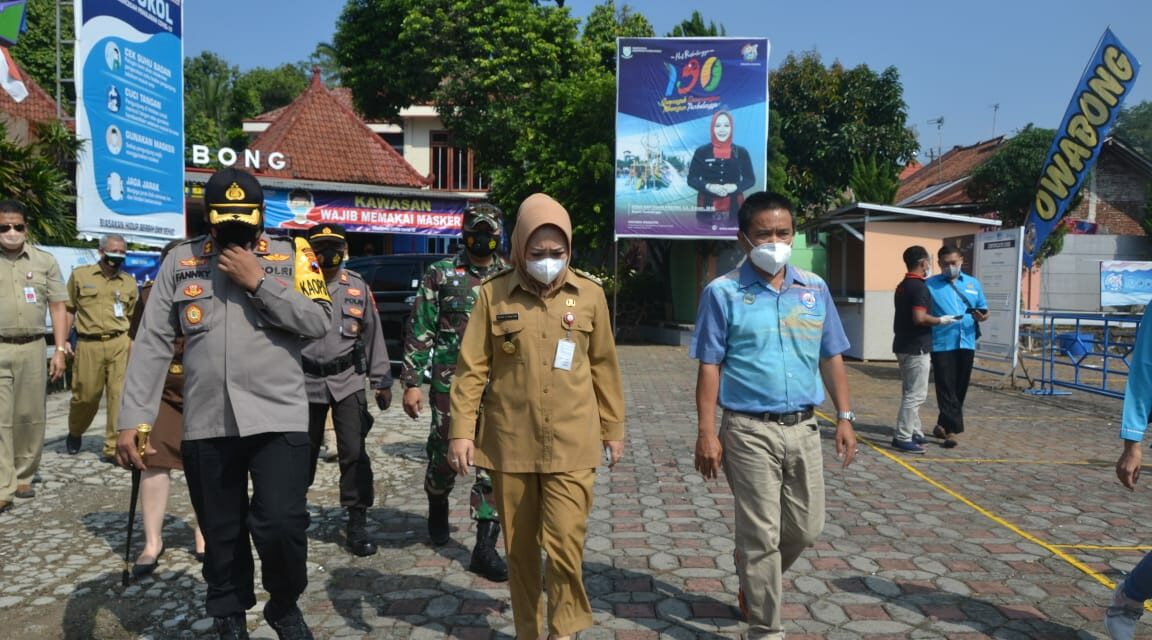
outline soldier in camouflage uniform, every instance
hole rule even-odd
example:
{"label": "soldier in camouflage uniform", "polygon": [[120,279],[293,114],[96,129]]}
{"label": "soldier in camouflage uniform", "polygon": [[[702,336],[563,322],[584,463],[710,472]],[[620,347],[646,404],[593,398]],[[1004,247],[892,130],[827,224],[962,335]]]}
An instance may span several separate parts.
{"label": "soldier in camouflage uniform", "polygon": [[[496,252],[501,232],[502,212],[492,205],[474,205],[465,210],[462,228],[463,248],[458,255],[432,264],[424,275],[416,296],[406,335],[402,379],[406,388],[403,399],[404,411],[415,420],[422,410],[421,384],[425,370],[431,369],[430,398],[432,421],[427,447],[428,463],[425,479],[425,489],[429,503],[428,531],[433,544],[442,545],[450,539],[448,519],[450,493],[454,486],[456,475],[447,460],[450,421],[449,390],[453,379],[460,342],[483,280],[507,269],[507,264]],[[470,498],[472,518],[477,522],[477,538],[468,569],[491,580],[501,582],[507,580],[507,567],[496,551],[495,544],[500,532],[500,523],[492,497],[492,482],[486,470],[478,469]]]}

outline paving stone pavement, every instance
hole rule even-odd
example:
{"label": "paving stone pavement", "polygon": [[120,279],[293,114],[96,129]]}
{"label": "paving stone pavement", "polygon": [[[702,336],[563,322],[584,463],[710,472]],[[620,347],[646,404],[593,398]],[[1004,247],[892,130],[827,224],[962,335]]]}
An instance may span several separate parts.
{"label": "paving stone pavement", "polygon": [[[849,363],[849,376],[862,440],[857,464],[843,471],[833,458],[830,429],[825,429],[829,524],[819,542],[786,575],[784,608],[789,639],[1103,638],[1102,611],[1111,583],[1140,559],[1152,521],[1143,492],[1126,493],[1113,478],[1120,401],[1084,394],[1040,397],[996,388],[999,377],[978,374],[968,398],[969,428],[959,448],[946,450],[931,442],[927,456],[897,455],[888,445],[899,395],[898,373],[889,363]],[[620,347],[630,419],[625,459],[615,470],[599,473],[583,568],[597,623],[581,640],[672,638],[737,638],[744,628],[735,605],[731,496],[723,480],[705,481],[693,471],[695,366],[682,347],[638,345]],[[0,517],[0,636],[17,640],[49,638],[211,638],[211,622],[203,611],[204,585],[191,551],[193,513],[177,473],[165,531],[167,550],[155,575],[120,588],[130,474],[98,461],[101,414],[77,457],[64,454],[68,393],[50,395],[48,439],[36,495]],[[474,535],[462,486],[453,495],[453,541],[438,549],[425,543],[422,477],[427,420],[411,421],[397,407],[378,416],[369,440],[377,476],[378,505],[370,511],[370,529],[381,545],[377,556],[356,559],[342,550],[343,516],[338,504],[336,465],[322,464],[310,495],[309,586],[300,603],[318,638],[511,638],[512,628],[507,589],[465,571]],[[254,638],[274,638],[256,606],[247,617]],[[936,408],[931,397],[921,413],[930,429]]]}

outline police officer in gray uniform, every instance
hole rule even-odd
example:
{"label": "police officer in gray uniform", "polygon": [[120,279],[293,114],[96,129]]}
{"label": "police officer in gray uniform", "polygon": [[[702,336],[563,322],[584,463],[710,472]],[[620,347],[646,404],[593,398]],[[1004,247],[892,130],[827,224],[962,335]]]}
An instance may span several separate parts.
{"label": "police officer in gray uniform", "polygon": [[302,337],[319,338],[327,332],[331,302],[307,240],[269,237],[262,233],[264,202],[261,186],[249,173],[229,168],[213,174],[203,191],[210,233],[175,246],[160,269],[129,359],[119,419],[117,462],[128,468],[145,468],[136,448],[137,427],[156,420],[166,372],[172,357],[174,337],[184,335],[185,403],[182,454],[192,504],[207,541],[203,575],[207,585],[206,611],[213,617],[219,638],[248,638],[244,612],[255,605],[253,543],[262,561],[262,583],[271,596],[263,615],[282,640],[309,640],[313,638],[296,603],[307,583],[306,493],[309,458],[304,374],[301,368]]}
{"label": "police officer in gray uniform", "polygon": [[377,553],[377,546],[369,537],[366,530],[366,511],[374,502],[373,472],[364,441],[373,420],[367,410],[364,377],[367,373],[378,407],[385,410],[391,402],[392,375],[376,306],[369,287],[359,274],[341,267],[347,247],[344,227],[334,224],[319,224],[309,228],[308,238],[314,249],[332,301],[333,311],[327,334],[321,339],[310,341],[303,349],[303,361],[309,405],[309,431],[311,443],[310,485],[314,478],[328,410],[332,409],[340,474],[340,501],[347,511],[346,543],[349,551],[356,556],[368,556]]}

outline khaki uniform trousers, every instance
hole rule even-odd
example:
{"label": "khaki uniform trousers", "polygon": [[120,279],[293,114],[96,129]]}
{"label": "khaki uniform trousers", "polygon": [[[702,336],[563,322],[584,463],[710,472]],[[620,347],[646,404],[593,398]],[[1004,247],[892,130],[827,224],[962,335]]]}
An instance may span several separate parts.
{"label": "khaki uniform trousers", "polygon": [[103,452],[105,456],[115,455],[116,450],[118,413],[128,357],[130,342],[129,336],[125,333],[107,340],[78,340],[73,364],[72,391],[69,416],[69,434],[78,437],[87,431],[98,411],[102,395],[107,390],[106,412],[107,416]]}
{"label": "khaki uniform trousers", "polygon": [[[504,530],[504,540],[509,572],[509,587],[517,638],[534,640],[540,636],[544,621],[543,595],[547,589],[548,631],[556,635],[567,635],[591,626],[593,622],[591,607],[583,581],[582,566],[588,515],[592,506],[595,469],[557,473],[511,473],[491,471],[494,491]],[[547,556],[542,576],[541,569],[541,550]]]}
{"label": "khaki uniform trousers", "polygon": [[0,344],[0,500],[11,502],[18,484],[31,484],[40,462],[45,433],[46,415],[47,361],[44,340],[35,340],[25,344]]}
{"label": "khaki uniform trousers", "polygon": [[723,448],[722,464],[735,503],[735,562],[741,590],[741,607],[746,613],[749,640],[784,638],[781,615],[782,575],[816,539],[823,529],[825,520],[825,501],[820,432],[815,418],[789,426],[726,410],[723,415],[720,435]]}

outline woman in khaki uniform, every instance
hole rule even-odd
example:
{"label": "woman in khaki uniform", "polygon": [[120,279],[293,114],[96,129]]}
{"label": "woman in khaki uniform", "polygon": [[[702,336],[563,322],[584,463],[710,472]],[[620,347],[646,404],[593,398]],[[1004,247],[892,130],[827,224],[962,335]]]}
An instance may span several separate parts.
{"label": "woman in khaki uniform", "polygon": [[[548,195],[534,194],[521,204],[511,243],[511,269],[484,282],[462,342],[451,394],[450,465],[462,476],[473,465],[492,470],[494,492],[504,524],[510,588],[517,638],[535,640],[544,628],[544,589],[546,584],[549,637],[561,640],[592,624],[591,608],[582,579],[583,549],[596,469],[603,454],[611,468],[623,453],[624,407],[621,379],[605,294],[597,281],[569,268],[572,226],[566,210]],[[543,577],[540,572],[540,551],[548,555]],[[483,397],[483,414],[479,431],[474,431]]]}

